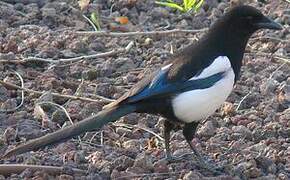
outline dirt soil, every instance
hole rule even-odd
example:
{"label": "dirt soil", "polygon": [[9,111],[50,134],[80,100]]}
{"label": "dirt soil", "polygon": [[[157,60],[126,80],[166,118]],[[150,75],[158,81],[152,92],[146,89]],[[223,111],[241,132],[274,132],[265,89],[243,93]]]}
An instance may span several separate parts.
{"label": "dirt soil", "polygon": [[[51,173],[46,170],[34,171],[30,168],[18,173],[0,175],[0,179],[157,179],[261,179],[290,179],[290,69],[289,65],[290,49],[290,3],[282,0],[271,0],[267,1],[242,1],[258,8],[270,17],[284,26],[284,30],[279,32],[267,31],[257,32],[250,41],[244,59],[241,78],[227,102],[217,113],[200,124],[196,137],[193,141],[200,152],[213,164],[225,166],[224,174],[218,176],[197,167],[194,159],[189,156],[187,160],[169,165],[165,159],[162,137],[162,126],[163,118],[144,114],[130,114],[113,124],[106,125],[101,131],[90,132],[60,144],[0,161],[3,164],[17,164],[44,165],[62,167],[61,171]],[[137,36],[119,37],[91,36],[75,33],[79,31],[93,31],[94,29],[83,16],[76,1],[46,0],[5,0],[0,2],[0,80],[21,86],[20,76],[24,80],[23,86],[29,90],[40,91],[43,95],[27,90],[22,98],[22,91],[6,86],[0,85],[0,154],[30,139],[36,138],[83,119],[100,111],[107,102],[97,97],[98,95],[115,100],[148,73],[166,63],[171,53],[194,42],[205,32],[159,36]],[[160,7],[150,0],[94,0],[83,13],[89,17],[92,12],[99,12],[101,29],[107,31],[127,32],[132,31],[149,31],[177,29],[198,29],[207,28],[231,6],[238,4],[237,0],[215,0],[207,1],[199,12],[193,15],[181,13],[166,7]],[[125,47],[131,42],[135,43],[128,52],[110,56],[80,60],[69,63],[56,63],[61,59],[97,54]],[[174,155],[178,156],[190,152],[181,132],[172,133],[171,146]],[[75,100],[57,96],[53,96],[52,92],[67,95],[87,97],[92,100]],[[120,16],[128,16],[129,23],[121,24],[116,20]],[[38,57],[53,61],[45,62],[40,59],[34,61],[24,60],[28,57]],[[84,170],[84,174],[74,172],[74,168]]]}

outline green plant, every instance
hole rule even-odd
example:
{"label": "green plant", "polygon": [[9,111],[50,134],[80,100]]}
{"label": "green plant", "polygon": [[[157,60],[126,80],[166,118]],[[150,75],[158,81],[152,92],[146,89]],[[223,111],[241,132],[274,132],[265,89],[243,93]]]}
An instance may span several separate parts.
{"label": "green plant", "polygon": [[101,30],[100,21],[99,15],[95,12],[94,12],[92,13],[91,14],[90,19],[96,27],[95,30],[96,28],[99,32]]}
{"label": "green plant", "polygon": [[157,1],[154,3],[161,5],[173,8],[185,13],[186,12],[188,12],[192,10],[197,11],[202,5],[204,1],[205,0],[183,0],[183,2],[184,3],[180,4],[173,2],[173,0],[168,0],[164,2],[158,1]]}

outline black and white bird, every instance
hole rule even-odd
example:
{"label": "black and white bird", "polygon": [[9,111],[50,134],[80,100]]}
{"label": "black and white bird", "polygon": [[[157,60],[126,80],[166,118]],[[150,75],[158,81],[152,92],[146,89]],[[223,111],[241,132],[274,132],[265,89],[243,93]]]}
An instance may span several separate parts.
{"label": "black and white bird", "polygon": [[199,156],[191,142],[195,134],[196,128],[200,121],[213,114],[225,101],[232,91],[235,83],[239,79],[242,62],[243,57],[247,43],[251,35],[256,31],[260,29],[268,29],[281,30],[281,26],[263,15],[259,10],[249,6],[239,6],[232,9],[228,12],[213,25],[205,36],[196,43],[189,46],[181,50],[171,57],[168,64],[138,83],[126,94],[114,102],[110,104],[102,111],[95,116],[84,120],[74,125],[37,139],[20,146],[6,154],[6,157],[13,154],[17,154],[42,147],[46,145],[55,143],[60,141],[103,126],[109,122],[115,121],[126,114],[134,112],[156,114],[163,116],[167,119],[164,124],[164,137],[167,157],[172,159],[169,146],[170,132],[177,127],[182,128],[184,137],[196,155]]}

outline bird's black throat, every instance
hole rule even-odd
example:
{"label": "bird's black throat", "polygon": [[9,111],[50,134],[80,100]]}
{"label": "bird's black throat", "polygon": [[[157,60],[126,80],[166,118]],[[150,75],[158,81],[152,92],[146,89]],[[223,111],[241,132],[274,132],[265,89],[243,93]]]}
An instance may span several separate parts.
{"label": "bird's black throat", "polygon": [[214,46],[216,51],[219,56],[226,56],[228,57],[230,61],[235,74],[235,82],[239,79],[240,75],[240,71],[242,64],[243,57],[245,52],[246,46],[251,36],[255,31],[251,29],[245,30],[243,28],[235,27],[229,23],[225,22],[219,22],[211,28],[211,29],[206,36],[205,35],[204,41],[208,43],[208,46]]}

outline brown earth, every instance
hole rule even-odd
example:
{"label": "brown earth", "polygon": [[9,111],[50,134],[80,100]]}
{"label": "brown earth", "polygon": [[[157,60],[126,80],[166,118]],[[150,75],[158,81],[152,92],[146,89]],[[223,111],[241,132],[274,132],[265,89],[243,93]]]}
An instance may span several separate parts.
{"label": "brown earth", "polygon": [[[168,164],[164,159],[165,155],[162,141],[151,132],[161,135],[162,118],[144,114],[131,114],[122,118],[116,123],[105,126],[101,131],[91,132],[64,143],[34,152],[27,153],[5,160],[0,160],[1,164],[15,164],[46,165],[64,168],[58,173],[50,173],[46,170],[36,172],[29,168],[22,172],[14,173],[0,179],[55,179],[217,179],[290,179],[290,70],[289,66],[290,44],[289,26],[290,22],[290,3],[280,0],[270,0],[264,3],[255,1],[243,1],[260,9],[270,17],[284,26],[284,30],[279,32],[263,31],[256,33],[250,41],[245,55],[241,78],[227,103],[214,115],[201,124],[194,142],[199,150],[212,162],[227,167],[224,175],[214,177],[211,173],[197,167],[194,160],[190,158],[184,162]],[[0,154],[26,141],[54,131],[71,123],[79,121],[96,113],[107,103],[94,95],[99,95],[112,99],[118,98],[145,75],[165,63],[171,53],[197,40],[205,32],[159,36],[138,36],[116,37],[79,35],[75,31],[93,31],[92,26],[84,19],[76,1],[26,0],[6,0],[0,2],[0,79],[21,86],[21,83],[14,70],[24,79],[24,88],[42,92],[41,98],[36,92],[25,92],[23,99],[20,91],[7,86],[0,85]],[[146,31],[178,29],[200,29],[209,27],[229,7],[235,5],[237,1],[216,0],[208,1],[197,14],[182,14],[172,9],[158,6],[152,1],[121,0],[117,1],[99,0],[91,3],[83,13],[88,17],[93,12],[99,12],[102,31]],[[37,57],[54,60],[91,55],[126,47],[132,40],[135,44],[128,52],[106,57],[81,60],[70,63],[47,63],[40,60],[30,61],[20,61],[28,57]],[[190,151],[180,131],[172,134],[171,147],[175,155],[181,155]],[[51,92],[68,95],[76,95],[93,99],[94,101],[73,100],[61,97],[52,96]],[[121,26],[114,18],[120,16],[128,17],[129,23]],[[73,168],[85,170],[85,174],[74,173]],[[54,102],[39,105],[40,102]],[[68,117],[62,108],[67,110]]]}

